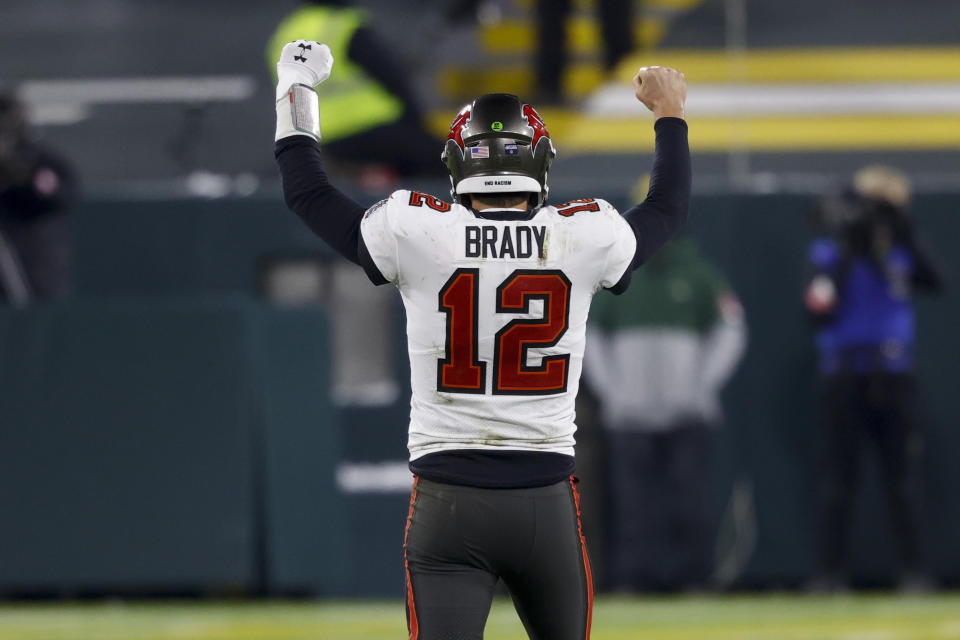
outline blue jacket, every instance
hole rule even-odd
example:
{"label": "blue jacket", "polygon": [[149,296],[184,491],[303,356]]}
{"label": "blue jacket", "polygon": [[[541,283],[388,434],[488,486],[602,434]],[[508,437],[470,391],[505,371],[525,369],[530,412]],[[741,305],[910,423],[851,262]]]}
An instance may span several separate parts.
{"label": "blue jacket", "polygon": [[872,371],[907,372],[912,369],[915,337],[915,314],[911,297],[911,287],[916,263],[914,252],[906,246],[894,245],[881,264],[865,256],[845,256],[842,248],[835,238],[817,238],[810,247],[809,260],[816,274],[828,276],[834,283],[838,297],[829,315],[825,316],[817,336],[817,343],[822,370],[826,373],[851,372],[860,373]]}

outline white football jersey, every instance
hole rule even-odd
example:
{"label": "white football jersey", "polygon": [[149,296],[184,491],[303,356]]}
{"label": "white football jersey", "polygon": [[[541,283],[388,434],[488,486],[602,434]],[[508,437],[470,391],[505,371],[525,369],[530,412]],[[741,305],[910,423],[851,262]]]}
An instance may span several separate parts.
{"label": "white football jersey", "polygon": [[380,273],[399,288],[406,312],[412,395],[408,444],[411,460],[438,451],[470,449],[543,451],[574,455],[575,402],[582,366],[588,310],[595,291],[618,283],[635,254],[636,240],[631,227],[607,201],[587,199],[539,209],[528,221],[482,219],[464,206],[447,203],[427,194],[401,190],[367,211],[361,225],[363,240]]}

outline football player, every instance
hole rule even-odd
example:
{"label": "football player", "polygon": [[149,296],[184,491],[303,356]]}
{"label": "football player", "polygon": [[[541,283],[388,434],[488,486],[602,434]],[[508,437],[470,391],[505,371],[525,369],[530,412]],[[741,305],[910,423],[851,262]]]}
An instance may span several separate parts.
{"label": "football player", "polygon": [[605,200],[590,198],[548,205],[548,171],[556,150],[539,112],[513,95],[489,94],[477,98],[454,118],[441,157],[450,175],[452,203],[426,193],[402,190],[366,209],[331,185],[321,165],[321,126],[315,90],[329,75],[334,61],[325,45],[303,40],[285,45],[278,63],[276,154],[287,204],[312,230],[347,259],[361,266],[374,284],[392,283],[399,289],[406,310],[412,393],[408,446],[414,481],[404,541],[409,639],[481,639],[497,581],[504,581],[530,638],[545,640],[582,640],[590,635],[593,583],[580,521],[580,501],[574,469],[574,402],[581,373],[587,316],[593,294],[603,288],[619,293],[627,289],[632,272],[682,227],[688,211],[691,174],[684,109],[687,88],[682,74],[670,68],[645,67],[633,78],[637,98],[655,114],[656,150],[647,200],[621,215]]}

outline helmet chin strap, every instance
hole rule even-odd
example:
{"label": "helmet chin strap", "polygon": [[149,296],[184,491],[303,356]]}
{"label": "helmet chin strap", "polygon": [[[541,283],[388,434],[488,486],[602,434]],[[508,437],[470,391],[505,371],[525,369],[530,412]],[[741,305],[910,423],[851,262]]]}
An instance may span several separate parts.
{"label": "helmet chin strap", "polygon": [[450,181],[451,187],[450,192],[452,201],[457,204],[463,204],[461,200],[461,196],[456,193],[456,186],[452,175],[447,175]]}

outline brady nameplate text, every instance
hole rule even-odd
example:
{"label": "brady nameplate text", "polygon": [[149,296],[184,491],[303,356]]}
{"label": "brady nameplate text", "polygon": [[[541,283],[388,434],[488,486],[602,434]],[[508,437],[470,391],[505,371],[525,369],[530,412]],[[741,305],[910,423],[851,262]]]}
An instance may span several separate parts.
{"label": "brady nameplate text", "polygon": [[482,225],[466,225],[465,230],[465,257],[470,258],[493,258],[516,259],[531,258],[544,259],[545,226],[522,225],[512,226]]}

